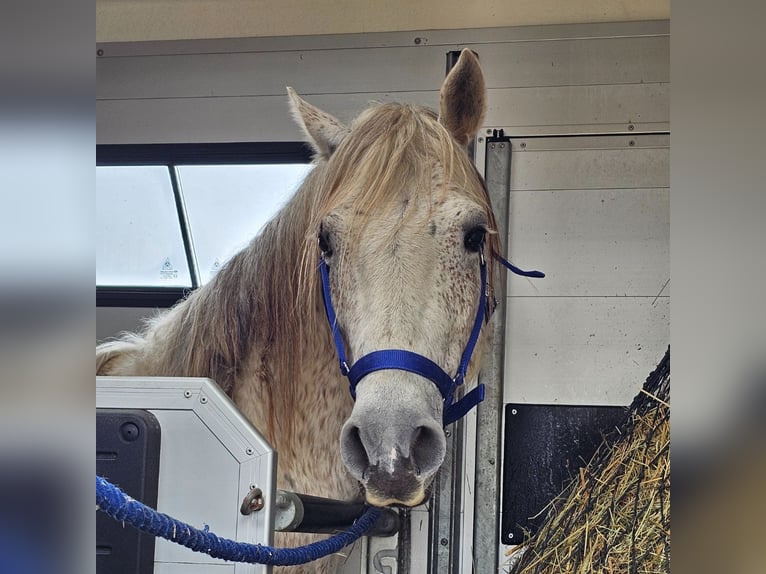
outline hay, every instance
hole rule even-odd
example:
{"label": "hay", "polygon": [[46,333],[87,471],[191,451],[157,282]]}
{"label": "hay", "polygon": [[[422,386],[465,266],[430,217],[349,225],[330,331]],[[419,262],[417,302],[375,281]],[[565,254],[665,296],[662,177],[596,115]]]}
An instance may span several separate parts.
{"label": "hay", "polygon": [[646,381],[643,388],[633,401],[624,424],[600,446],[590,463],[559,497],[550,504],[546,521],[537,534],[515,549],[505,565],[506,571],[514,574],[585,573],[669,573],[670,515],[669,396],[670,392],[669,349],[662,361]]}

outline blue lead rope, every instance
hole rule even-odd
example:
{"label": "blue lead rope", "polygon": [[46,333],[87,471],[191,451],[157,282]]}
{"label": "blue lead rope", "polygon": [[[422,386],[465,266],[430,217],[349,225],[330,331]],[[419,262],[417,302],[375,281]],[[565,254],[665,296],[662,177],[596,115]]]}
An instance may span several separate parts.
{"label": "blue lead rope", "polygon": [[131,498],[120,489],[103,478],[96,475],[96,501],[99,509],[116,520],[128,523],[140,530],[154,536],[164,538],[193,550],[227,561],[263,564],[278,566],[289,566],[307,563],[337,552],[358,539],[376,522],[382,511],[378,508],[370,507],[350,528],[327,539],[296,548],[276,548],[255,544],[244,543],[222,538],[207,529],[201,530],[157,511]]}

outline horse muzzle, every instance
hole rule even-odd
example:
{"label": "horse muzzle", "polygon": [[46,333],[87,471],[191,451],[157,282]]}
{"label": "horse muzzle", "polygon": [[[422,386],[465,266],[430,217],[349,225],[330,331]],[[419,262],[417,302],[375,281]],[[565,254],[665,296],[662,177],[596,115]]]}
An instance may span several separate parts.
{"label": "horse muzzle", "polygon": [[351,416],[341,430],[340,447],[342,460],[350,472],[364,487],[367,502],[376,506],[387,506],[393,504],[415,506],[425,501],[427,488],[444,460],[446,449],[446,440],[440,420],[424,414],[414,412],[412,408],[384,410],[377,401],[358,400]]}

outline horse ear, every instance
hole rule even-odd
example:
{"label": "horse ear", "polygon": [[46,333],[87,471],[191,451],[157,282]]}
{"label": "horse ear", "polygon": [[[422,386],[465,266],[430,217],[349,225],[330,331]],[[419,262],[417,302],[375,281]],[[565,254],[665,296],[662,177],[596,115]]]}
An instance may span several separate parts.
{"label": "horse ear", "polygon": [[486,91],[484,79],[478,59],[470,49],[464,49],[455,65],[446,77],[440,92],[440,121],[462,146],[466,146],[471,139],[477,134],[481,126],[486,108]]}
{"label": "horse ear", "polygon": [[307,137],[307,142],[312,145],[318,157],[326,159],[331,155],[349,132],[348,128],[336,118],[329,114],[320,110],[299,97],[293,88],[287,87],[292,113],[296,121],[303,129]]}

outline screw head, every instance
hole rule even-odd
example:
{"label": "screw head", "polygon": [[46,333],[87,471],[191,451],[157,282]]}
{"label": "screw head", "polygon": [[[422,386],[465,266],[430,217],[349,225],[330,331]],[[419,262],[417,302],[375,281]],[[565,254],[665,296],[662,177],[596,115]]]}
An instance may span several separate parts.
{"label": "screw head", "polygon": [[448,539],[446,538],[441,538],[440,543],[441,545],[446,547],[448,544]]}
{"label": "screw head", "polygon": [[629,124],[628,126],[628,130],[630,131],[634,131],[635,127],[633,124]]}

